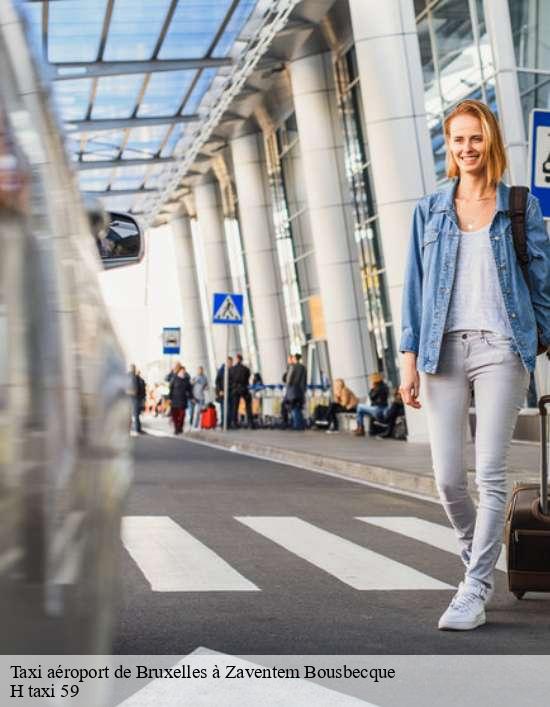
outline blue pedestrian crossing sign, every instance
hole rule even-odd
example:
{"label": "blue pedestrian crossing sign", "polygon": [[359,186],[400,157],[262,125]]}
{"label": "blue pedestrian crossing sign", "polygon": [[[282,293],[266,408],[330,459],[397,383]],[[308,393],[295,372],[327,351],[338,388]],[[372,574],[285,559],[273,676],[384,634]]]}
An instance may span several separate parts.
{"label": "blue pedestrian crossing sign", "polygon": [[243,295],[234,293],[214,293],[213,300],[213,324],[239,325],[243,323]]}
{"label": "blue pedestrian crossing sign", "polygon": [[181,334],[181,329],[178,327],[165,327],[162,332],[163,350],[163,354],[180,354]]}
{"label": "blue pedestrian crossing sign", "polygon": [[550,219],[550,110],[534,109],[531,114],[529,143],[530,187],[531,191],[539,200],[543,215],[545,219]]}

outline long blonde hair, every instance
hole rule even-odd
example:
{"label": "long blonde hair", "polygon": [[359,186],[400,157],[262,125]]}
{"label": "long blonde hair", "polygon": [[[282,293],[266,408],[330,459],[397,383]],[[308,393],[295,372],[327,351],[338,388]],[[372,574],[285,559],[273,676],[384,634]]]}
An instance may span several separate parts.
{"label": "long blonde hair", "polygon": [[468,99],[459,103],[444,119],[444,129],[446,149],[447,176],[452,178],[460,175],[459,168],[455,160],[449,145],[450,137],[450,123],[457,115],[470,114],[480,120],[483,137],[486,144],[485,163],[485,182],[487,186],[495,186],[501,180],[507,165],[506,156],[500,128],[495,116],[485,103],[476,100]]}

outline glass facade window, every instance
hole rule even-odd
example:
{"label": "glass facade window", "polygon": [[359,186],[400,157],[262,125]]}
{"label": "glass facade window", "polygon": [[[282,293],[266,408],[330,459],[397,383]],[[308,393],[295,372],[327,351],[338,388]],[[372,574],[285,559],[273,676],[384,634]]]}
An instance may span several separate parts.
{"label": "glass facade window", "polygon": [[444,117],[459,101],[469,98],[483,100],[497,113],[496,96],[493,75],[494,71],[491,48],[485,23],[482,0],[432,0],[415,3],[417,27],[424,81],[425,104],[432,143],[437,178],[441,181],[445,180],[445,154],[443,128]]}
{"label": "glass facade window", "polygon": [[[199,294],[202,317],[204,323],[209,322],[211,318],[211,305],[208,294],[207,287],[207,281],[206,258],[197,218],[193,217],[190,221],[196,275]],[[210,380],[214,381],[217,370],[217,365],[221,363],[216,361],[212,334],[212,327],[205,326],[205,339],[209,366]]]}
{"label": "glass facade window", "polygon": [[229,21],[212,54],[213,57],[222,57],[228,55],[235,41],[238,37],[244,26],[248,20],[256,4],[256,0],[240,0]]}
{"label": "glass facade window", "polygon": [[238,203],[236,197],[236,191],[229,175],[225,161],[221,158],[217,158],[214,162],[214,167],[221,193],[224,218],[224,230],[226,239],[227,253],[231,277],[233,292],[244,294],[243,307],[243,325],[240,331],[244,358],[254,372],[258,372],[260,368],[254,314],[247,263],[238,217]]}
{"label": "glass facade window", "polygon": [[245,253],[243,248],[242,239],[239,223],[237,217],[225,217],[224,224],[233,291],[244,294],[243,308],[244,306],[244,313],[241,339],[244,350],[245,358],[253,373],[260,371],[255,325],[253,314],[253,307]]}
{"label": "glass facade window", "polygon": [[103,119],[130,118],[135,109],[144,80],[144,74],[105,77],[98,79],[94,103],[91,115],[92,119]]}
{"label": "glass facade window", "polygon": [[[293,112],[276,132],[278,153],[281,164],[283,183],[294,247],[295,261],[306,340],[309,341],[321,332],[315,332],[311,315],[311,297],[319,293],[313,243],[305,190],[305,182],[302,172],[302,160],[300,150],[300,144],[295,114]],[[320,313],[322,319],[322,306]]]}
{"label": "glass facade window", "polygon": [[64,2],[57,2],[49,3],[48,42],[48,60],[52,62],[83,62],[96,60],[101,38],[101,32],[108,0],[68,0]]}
{"label": "glass facade window", "polygon": [[364,123],[355,48],[337,60],[335,64],[339,109],[345,140],[345,171],[352,196],[354,235],[358,250],[368,327],[372,350],[376,352],[379,370],[384,372],[386,379],[396,386],[398,382],[398,365],[393,337],[393,327],[386,289],[383,259],[379,233],[377,209],[373,187],[368,147],[363,130]]}
{"label": "glass facade window", "polygon": [[[94,161],[141,156],[173,156],[176,151],[186,150],[181,140],[187,130],[197,128],[183,125],[163,126],[159,129],[141,133],[136,145],[135,131],[123,126],[116,129],[118,137],[101,138],[89,140],[89,131],[70,125],[73,121],[91,119],[124,119],[160,116],[200,114],[202,120],[206,120],[211,106],[227,80],[227,71],[216,67],[105,76],[90,78],[78,63],[137,61],[238,57],[247,44],[239,40],[245,33],[251,39],[247,26],[253,16],[262,17],[265,10],[259,0],[134,0],[65,0],[61,2],[17,2],[27,22],[33,50],[51,62],[69,64],[74,66],[57,66],[55,71],[66,80],[55,82],[53,88],[61,121],[67,123],[67,130],[79,135],[67,143],[74,161]],[[132,195],[127,195],[127,209],[132,207]],[[167,181],[171,179],[170,166],[165,171]],[[252,36],[260,25],[252,22]],[[152,197],[148,202],[150,208],[155,201]]]}
{"label": "glass facade window", "polygon": [[174,71],[172,72],[163,72],[151,75],[137,113],[137,117],[152,116],[170,116],[175,115],[190,87],[196,75],[196,71]]}
{"label": "glass facade window", "polygon": [[534,108],[550,109],[550,43],[547,39],[550,35],[550,2],[546,0],[509,0],[509,4],[516,59],[518,70],[518,78],[524,116],[525,126],[529,126],[529,115]]}
{"label": "glass facade window", "polygon": [[107,61],[149,60],[152,55],[169,8],[170,0],[157,0],[153,3],[138,3],[134,0],[117,0],[114,5],[109,27],[109,31],[103,58]]}
{"label": "glass facade window", "polygon": [[[291,210],[284,177],[289,175],[288,162],[291,157],[293,148],[297,146],[298,136],[292,118],[287,121],[287,126],[266,134],[264,139],[272,207],[272,211],[279,268],[290,348],[294,352],[301,352],[307,341],[306,331],[305,308],[299,278],[297,264],[297,245],[294,231],[299,227],[300,205],[295,201]],[[283,171],[283,159],[287,168]]]}
{"label": "glass facade window", "polygon": [[550,31],[550,3],[546,0],[509,0],[509,5],[516,58],[518,67],[550,70],[550,45],[548,38]]}

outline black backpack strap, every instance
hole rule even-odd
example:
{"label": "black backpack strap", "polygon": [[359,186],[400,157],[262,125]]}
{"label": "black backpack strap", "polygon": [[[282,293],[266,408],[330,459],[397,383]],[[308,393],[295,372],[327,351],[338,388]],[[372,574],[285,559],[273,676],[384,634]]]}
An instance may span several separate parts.
{"label": "black backpack strap", "polygon": [[527,283],[529,282],[527,271],[528,257],[525,229],[525,215],[529,190],[527,187],[519,186],[512,186],[509,191],[509,208],[512,230],[515,252],[521,268]]}
{"label": "black backpack strap", "polygon": [[[530,291],[530,279],[527,265],[529,261],[526,240],[525,215],[529,188],[522,186],[512,186],[509,191],[509,208],[515,252],[527,286]],[[546,345],[542,343],[540,332],[539,330],[538,335],[539,346],[537,351],[537,355],[545,351]],[[547,355],[550,360],[550,351],[547,350]]]}

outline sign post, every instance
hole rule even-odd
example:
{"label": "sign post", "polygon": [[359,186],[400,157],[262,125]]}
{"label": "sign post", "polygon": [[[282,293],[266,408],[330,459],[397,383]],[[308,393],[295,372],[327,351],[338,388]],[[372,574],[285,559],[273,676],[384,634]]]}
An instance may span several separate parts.
{"label": "sign post", "polygon": [[163,350],[163,354],[167,354],[171,355],[173,354],[180,355],[181,335],[181,329],[178,327],[165,327],[162,332]]}
{"label": "sign post", "polygon": [[179,355],[181,346],[181,329],[178,327],[165,327],[162,331],[162,338],[163,354],[169,356],[169,369],[172,370],[173,354]]}
{"label": "sign post", "polygon": [[[534,109],[530,115],[529,142],[529,186],[532,194],[538,198],[543,216],[547,224],[550,219],[550,110]],[[544,363],[537,362],[535,373],[535,384],[538,392],[547,390],[550,383],[550,367],[545,357],[541,357]]]}
{"label": "sign post", "polygon": [[529,143],[529,185],[531,191],[539,200],[544,219],[550,221],[550,110],[534,109],[531,113],[530,120]]}
{"label": "sign post", "polygon": [[243,322],[243,295],[235,293],[214,293],[213,298],[213,324],[222,324],[227,326],[226,337],[226,354],[224,364],[224,401],[223,432],[227,431],[227,422],[229,413],[228,378],[229,377],[228,370],[227,361],[229,354],[229,343],[230,331],[229,327],[232,325],[241,325]]}

